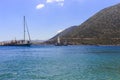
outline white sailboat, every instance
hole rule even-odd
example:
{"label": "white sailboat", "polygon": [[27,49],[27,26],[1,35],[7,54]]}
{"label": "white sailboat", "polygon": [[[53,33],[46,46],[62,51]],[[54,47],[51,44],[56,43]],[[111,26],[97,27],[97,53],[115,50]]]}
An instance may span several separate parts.
{"label": "white sailboat", "polygon": [[67,43],[65,43],[61,42],[61,40],[59,36],[57,38],[57,44],[56,42],[55,46],[67,46]]}

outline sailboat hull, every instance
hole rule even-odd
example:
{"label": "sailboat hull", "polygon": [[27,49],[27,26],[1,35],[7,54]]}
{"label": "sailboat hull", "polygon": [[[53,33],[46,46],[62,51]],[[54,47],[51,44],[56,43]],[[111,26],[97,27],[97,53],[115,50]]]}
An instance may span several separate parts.
{"label": "sailboat hull", "polygon": [[28,47],[32,45],[30,44],[6,44],[1,46],[28,46]]}

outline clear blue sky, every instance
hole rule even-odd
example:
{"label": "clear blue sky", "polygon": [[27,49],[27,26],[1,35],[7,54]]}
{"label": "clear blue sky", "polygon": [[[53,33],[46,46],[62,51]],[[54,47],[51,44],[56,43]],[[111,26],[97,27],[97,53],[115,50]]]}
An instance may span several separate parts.
{"label": "clear blue sky", "polygon": [[58,30],[62,30],[74,25],[79,25],[97,12],[106,7],[114,5],[119,3],[120,1],[120,0],[0,0],[0,41],[9,40],[14,39],[15,37],[18,39],[22,39],[23,35],[23,16],[25,15],[26,17],[30,32],[31,36],[33,40],[39,39],[40,40],[45,40],[50,38],[57,34]]}

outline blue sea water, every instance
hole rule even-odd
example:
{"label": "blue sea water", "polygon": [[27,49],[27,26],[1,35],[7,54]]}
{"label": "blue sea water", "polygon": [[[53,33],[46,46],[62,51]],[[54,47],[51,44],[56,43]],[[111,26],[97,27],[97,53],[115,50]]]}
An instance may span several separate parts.
{"label": "blue sea water", "polygon": [[21,47],[2,47],[1,45],[0,50],[0,80],[120,80],[120,46],[41,46]]}

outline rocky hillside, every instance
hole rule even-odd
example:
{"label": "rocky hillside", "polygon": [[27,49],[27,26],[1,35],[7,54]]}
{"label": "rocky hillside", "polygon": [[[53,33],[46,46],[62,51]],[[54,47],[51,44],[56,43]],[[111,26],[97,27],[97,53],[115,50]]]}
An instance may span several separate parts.
{"label": "rocky hillside", "polygon": [[95,44],[102,45],[119,45],[120,43],[120,4],[118,4],[113,6],[112,6],[104,9],[94,15],[83,23],[81,25],[77,26],[73,26],[65,30],[54,37],[47,42],[50,43],[55,43],[57,39],[58,36],[60,36],[62,42],[66,41],[65,40],[70,44],[90,44],[97,45]]}

